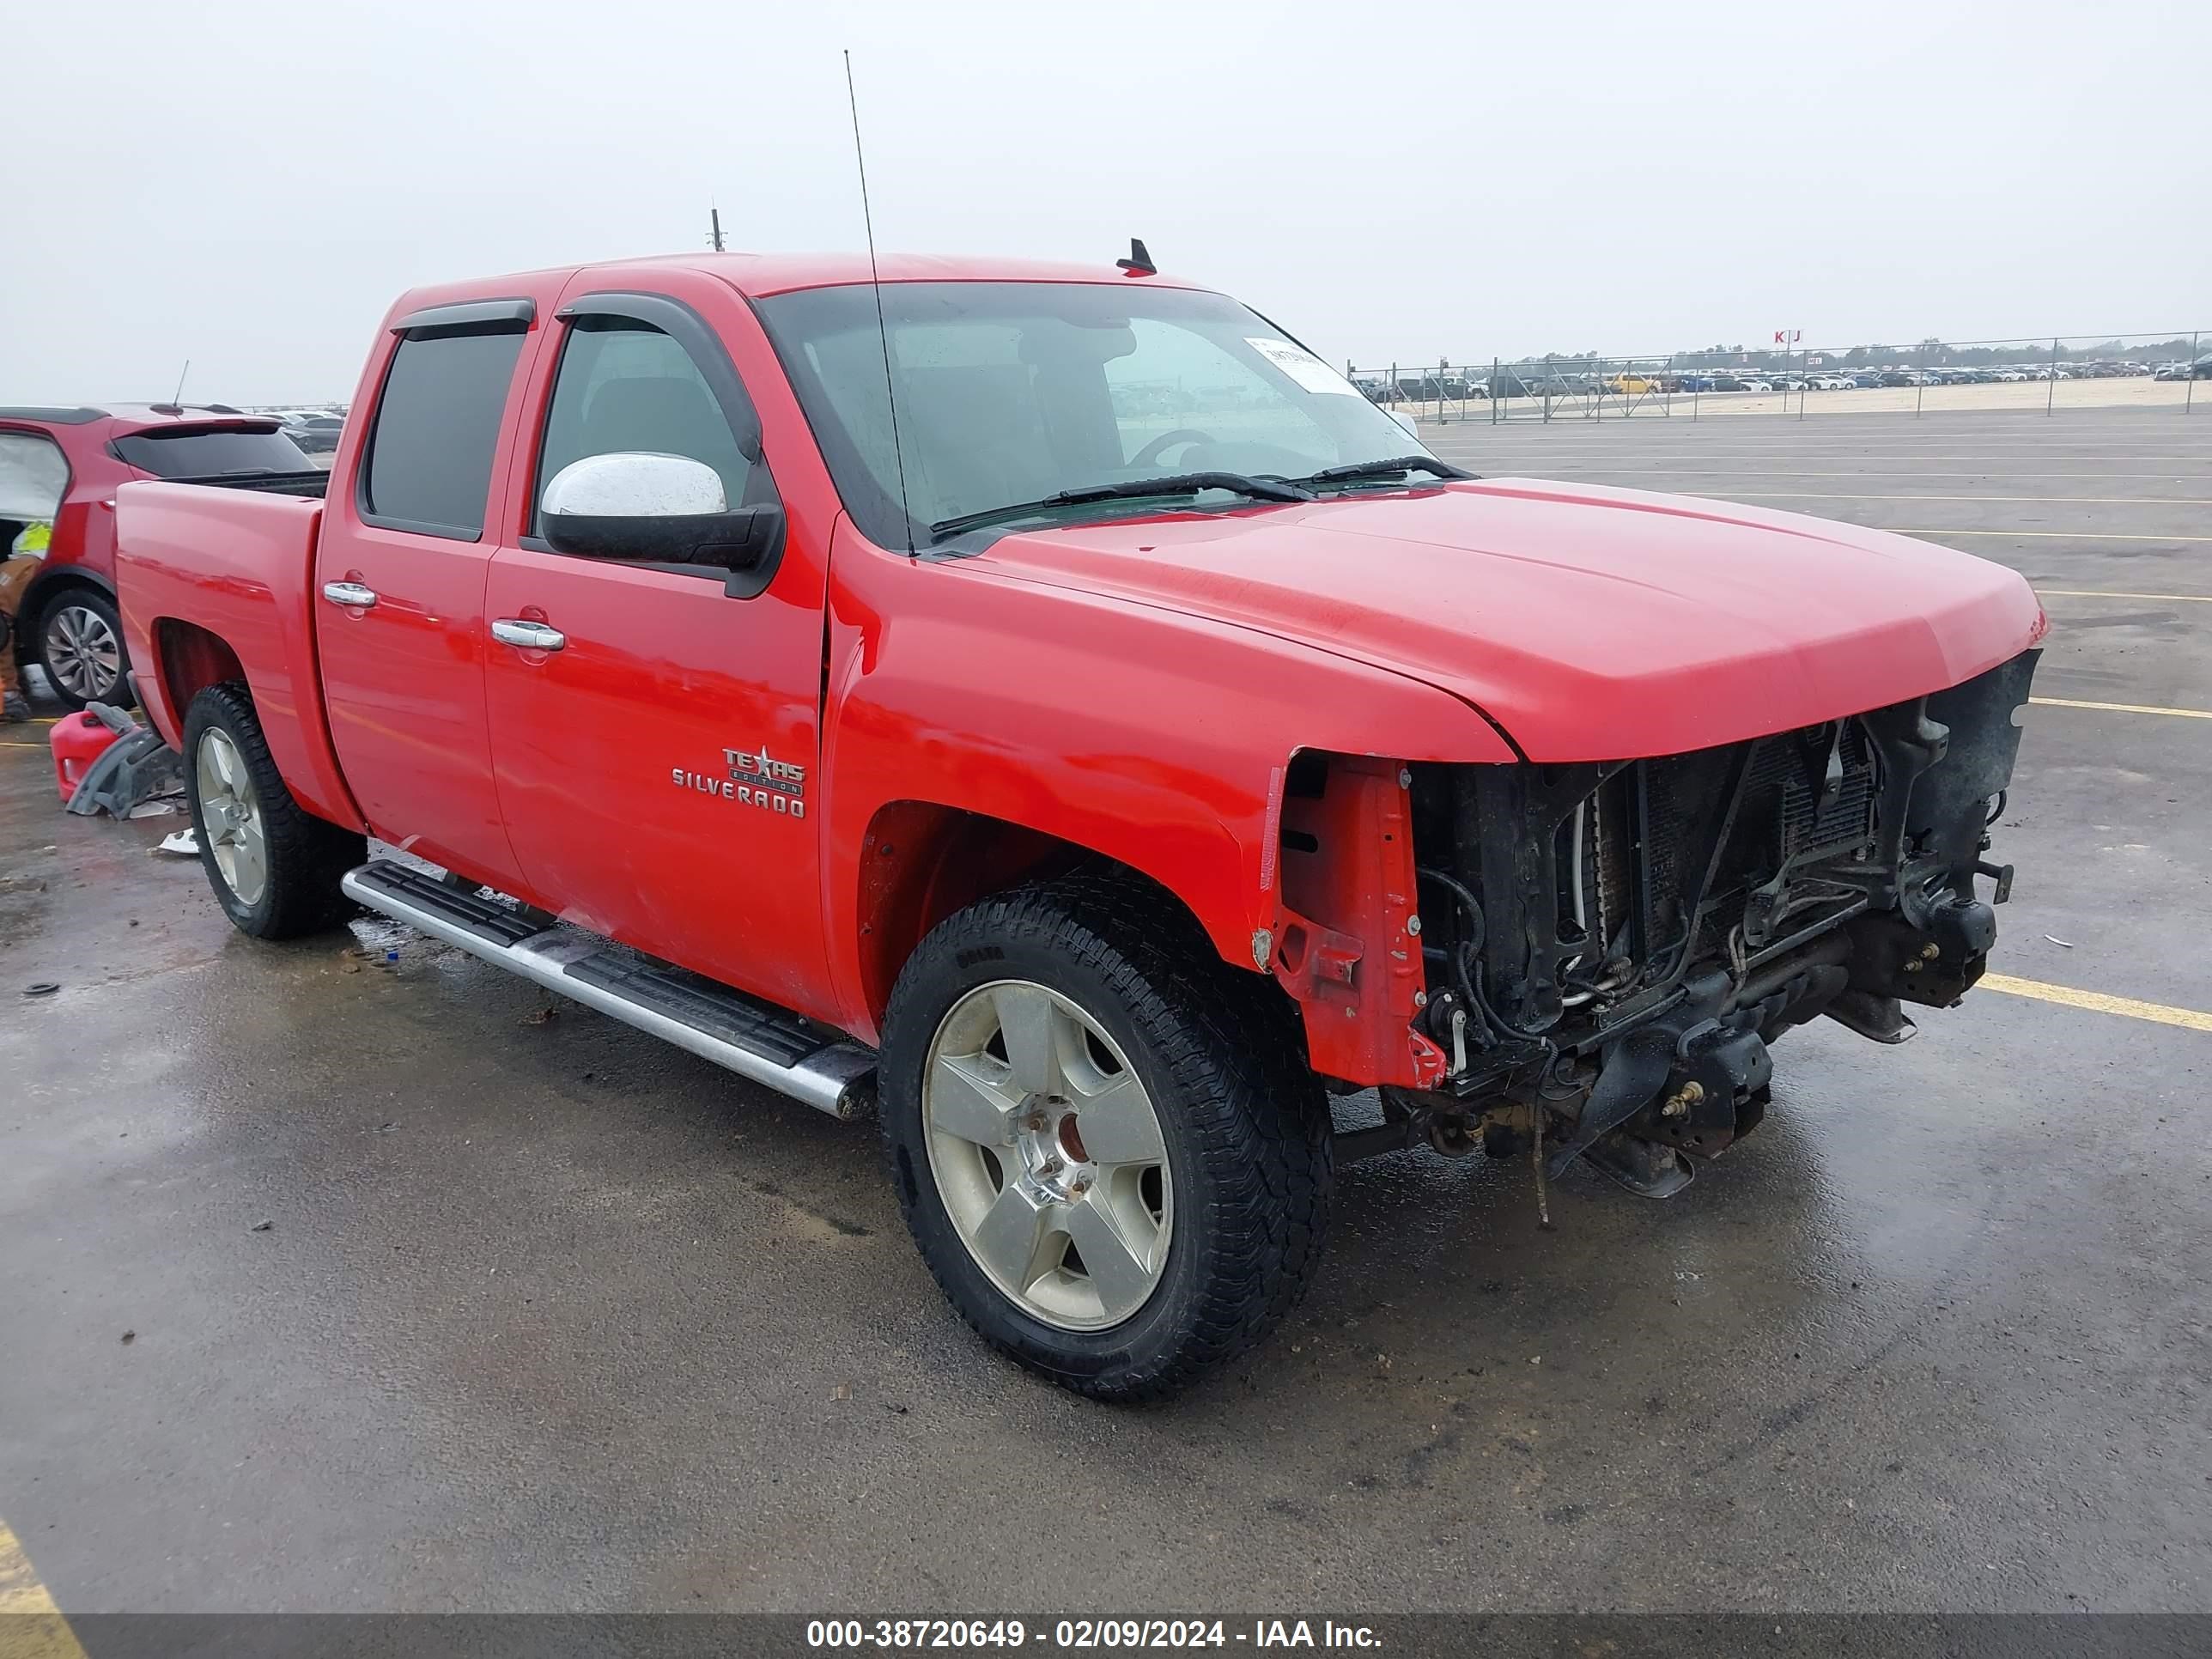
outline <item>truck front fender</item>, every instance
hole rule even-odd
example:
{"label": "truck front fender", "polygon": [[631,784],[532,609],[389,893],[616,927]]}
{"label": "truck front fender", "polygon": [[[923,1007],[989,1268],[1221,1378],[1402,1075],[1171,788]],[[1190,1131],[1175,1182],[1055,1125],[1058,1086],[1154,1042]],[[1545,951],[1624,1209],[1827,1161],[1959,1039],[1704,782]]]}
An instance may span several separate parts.
{"label": "truck front fender", "polygon": [[824,719],[824,903],[833,969],[848,1029],[873,1039],[896,963],[949,900],[893,925],[879,911],[883,878],[870,869],[899,855],[885,809],[917,805],[995,825],[995,860],[1010,885],[1057,846],[1079,849],[1127,866],[1168,890],[1192,915],[1222,960],[1249,971],[1275,971],[1275,939],[1284,917],[1280,839],[1286,771],[1302,749],[1390,758],[1509,761],[1512,754],[1480,713],[1446,693],[1385,670],[1232,623],[1020,580],[978,558],[933,562],[881,552],[843,524],[832,565]]}

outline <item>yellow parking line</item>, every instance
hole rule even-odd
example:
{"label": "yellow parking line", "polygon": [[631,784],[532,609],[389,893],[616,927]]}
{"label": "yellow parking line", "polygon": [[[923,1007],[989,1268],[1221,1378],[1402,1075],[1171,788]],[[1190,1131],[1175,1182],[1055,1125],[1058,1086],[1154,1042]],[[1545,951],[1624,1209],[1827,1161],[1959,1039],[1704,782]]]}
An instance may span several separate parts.
{"label": "yellow parking line", "polygon": [[2212,1013],[2041,982],[1996,973],[1984,973],[1978,986],[2026,998],[2212,1033]]}
{"label": "yellow parking line", "polygon": [[54,1601],[37,1576],[15,1534],[0,1520],[0,1653],[6,1659],[87,1659],[84,1651]]}
{"label": "yellow parking line", "polygon": [[2103,590],[2064,590],[2039,587],[2035,590],[2039,594],[2063,597],[2101,598],[2167,602],[2189,602],[2212,603],[2212,595],[2175,595]]}
{"label": "yellow parking line", "polygon": [[2056,697],[2032,696],[2029,700],[2032,704],[2106,712],[2114,712],[2212,720],[2212,711],[2080,700]]}

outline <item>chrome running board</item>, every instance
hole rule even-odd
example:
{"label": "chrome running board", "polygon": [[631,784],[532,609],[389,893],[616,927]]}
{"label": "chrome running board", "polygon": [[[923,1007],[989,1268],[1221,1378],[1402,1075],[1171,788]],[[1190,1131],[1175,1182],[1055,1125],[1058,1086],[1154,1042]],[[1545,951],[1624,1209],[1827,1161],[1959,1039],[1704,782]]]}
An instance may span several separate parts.
{"label": "chrome running board", "polygon": [[346,873],[340,886],[355,902],[844,1121],[861,1116],[872,1101],[876,1056],[849,1040],[826,1037],[798,1016],[584,931],[544,922],[416,868],[379,859]]}

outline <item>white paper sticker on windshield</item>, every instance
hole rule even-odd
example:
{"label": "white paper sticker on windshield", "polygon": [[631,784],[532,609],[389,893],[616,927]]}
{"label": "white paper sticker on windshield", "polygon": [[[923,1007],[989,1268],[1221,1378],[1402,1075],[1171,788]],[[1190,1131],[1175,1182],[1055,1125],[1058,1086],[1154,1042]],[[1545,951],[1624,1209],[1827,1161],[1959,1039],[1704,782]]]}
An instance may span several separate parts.
{"label": "white paper sticker on windshield", "polygon": [[1307,391],[1316,393],[1361,395],[1344,376],[1310,352],[1287,341],[1247,336],[1247,343]]}

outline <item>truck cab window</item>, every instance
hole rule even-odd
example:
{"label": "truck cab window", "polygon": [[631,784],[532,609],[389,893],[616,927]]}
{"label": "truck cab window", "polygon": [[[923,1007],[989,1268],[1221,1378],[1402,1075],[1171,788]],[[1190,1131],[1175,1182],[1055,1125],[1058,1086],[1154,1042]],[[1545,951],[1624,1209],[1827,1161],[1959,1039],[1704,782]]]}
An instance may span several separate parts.
{"label": "truck cab window", "polygon": [[481,537],[500,422],[525,334],[519,325],[492,331],[433,331],[403,339],[387,371],[362,475],[360,505],[363,520],[380,526],[472,541]]}
{"label": "truck cab window", "polygon": [[605,453],[647,453],[684,456],[713,468],[722,480],[726,502],[732,508],[746,504],[754,471],[709,386],[682,344],[663,331],[629,318],[587,316],[575,319],[564,343],[544,429],[532,499],[531,532],[537,534],[544,487],[565,466],[582,458]]}

